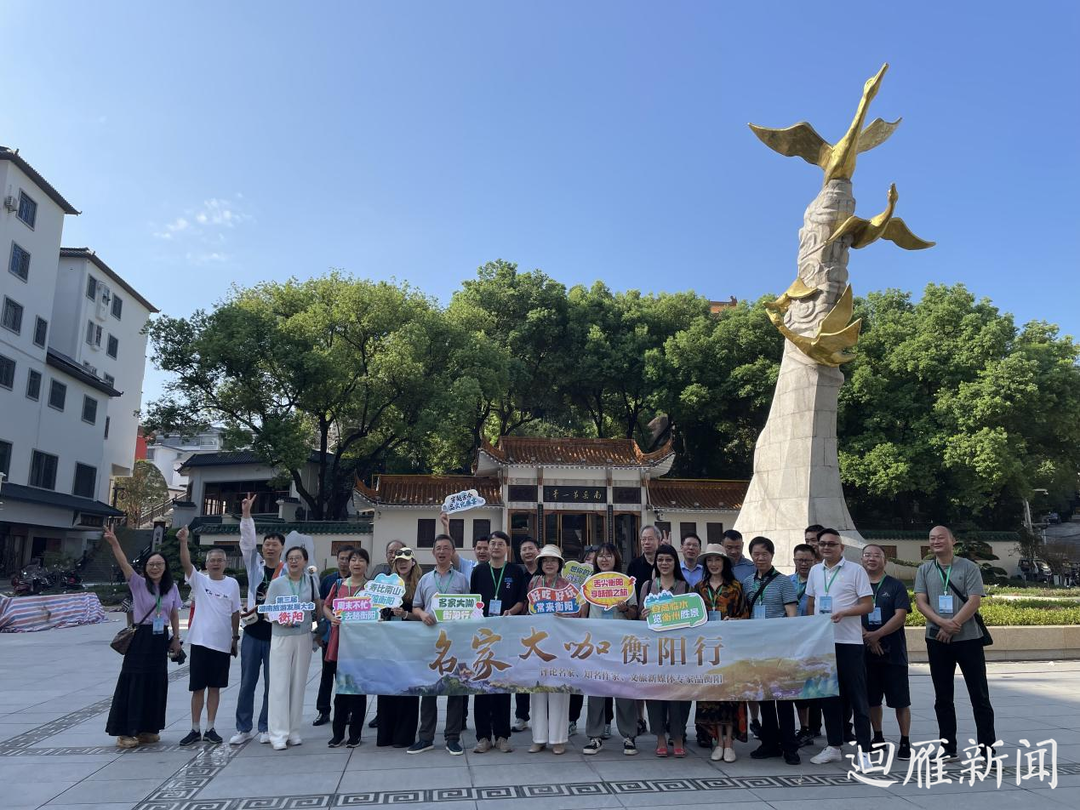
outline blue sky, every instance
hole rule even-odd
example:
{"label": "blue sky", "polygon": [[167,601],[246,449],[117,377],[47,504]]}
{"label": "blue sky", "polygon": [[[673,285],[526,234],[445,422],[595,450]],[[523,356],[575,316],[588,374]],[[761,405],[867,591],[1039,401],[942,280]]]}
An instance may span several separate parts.
{"label": "blue sky", "polygon": [[[177,317],[220,300],[231,284],[317,275],[335,266],[360,276],[408,281],[443,301],[485,261],[502,258],[542,270],[568,285],[602,280],[615,289],[693,290],[713,298],[749,299],[785,289],[794,277],[798,230],[804,209],[821,185],[820,169],[770,152],[746,128],[747,121],[780,128],[805,119],[832,142],[847,129],[864,82],[886,60],[892,65],[870,114],[905,121],[888,143],[861,157],[854,182],[860,216],[882,210],[889,182],[899,185],[898,215],[937,248],[912,254],[882,241],[853,254],[849,269],[856,294],[891,286],[918,293],[928,281],[959,282],[1024,321],[1043,318],[1080,337],[1076,291],[1080,249],[1074,198],[1080,176],[1077,145],[1080,5],[1070,2],[861,4],[852,12],[810,3],[743,4],[710,2],[381,3],[189,2],[181,4],[7,2],[0,7],[6,66],[0,74],[0,143],[18,148],[84,214],[67,218],[65,245],[90,246],[161,309]],[[146,395],[157,395],[162,377],[148,368]]]}

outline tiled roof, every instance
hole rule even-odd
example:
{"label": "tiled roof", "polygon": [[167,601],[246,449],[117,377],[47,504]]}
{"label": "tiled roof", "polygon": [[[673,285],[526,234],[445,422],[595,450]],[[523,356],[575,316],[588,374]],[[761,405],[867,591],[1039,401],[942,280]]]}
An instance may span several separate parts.
{"label": "tiled roof", "polygon": [[658,478],[650,481],[648,486],[649,498],[649,505],[663,509],[712,511],[719,510],[736,510],[741,509],[750,481],[734,480],[685,479],[670,479]]}
{"label": "tiled roof", "polygon": [[18,150],[12,150],[7,147],[0,146],[0,160],[8,160],[15,164],[31,179],[67,214],[76,215],[81,213],[76,209],[23,158],[18,154]]}
{"label": "tiled roof", "polygon": [[[252,464],[250,465],[265,465],[266,463],[258,454],[250,450],[239,450],[235,451],[220,451],[204,453],[196,453],[181,465],[180,470],[193,467],[203,467]],[[319,451],[312,451],[308,461],[317,464],[319,460]]]}
{"label": "tiled roof", "polygon": [[405,475],[384,475],[378,476],[374,489],[357,479],[355,489],[358,495],[369,502],[381,506],[440,506],[448,495],[475,488],[490,506],[499,507],[503,505],[499,481],[494,478],[467,476]]}
{"label": "tiled roof", "polygon": [[68,247],[61,247],[60,254],[61,258],[81,258],[90,260],[100,270],[152,313],[156,313],[160,310],[149,302],[102,260],[97,256],[96,252],[87,247],[72,248]]}
{"label": "tiled roof", "polygon": [[124,512],[109,505],[95,500],[44,489],[10,483],[5,483],[0,491],[0,501],[7,499],[11,500],[69,509],[82,513],[107,517],[118,517],[123,516]]}
{"label": "tiled roof", "polygon": [[48,365],[63,371],[72,377],[112,397],[120,397],[122,393],[106,382],[96,376],[87,369],[80,365],[73,359],[50,347],[47,351],[46,361]]}
{"label": "tiled roof", "polygon": [[[256,523],[256,532],[259,536],[272,531],[287,534],[294,530],[302,534],[312,535],[317,534],[372,534],[372,525],[370,521],[357,522],[341,521],[313,521],[309,522],[278,522]],[[239,535],[240,524],[204,524],[195,531],[199,536]]]}
{"label": "tiled roof", "polygon": [[653,466],[674,454],[670,442],[652,453],[644,453],[633,439],[565,438],[502,436],[497,447],[485,441],[481,448],[483,452],[500,464],[534,464],[546,466],[631,467],[644,467]]}

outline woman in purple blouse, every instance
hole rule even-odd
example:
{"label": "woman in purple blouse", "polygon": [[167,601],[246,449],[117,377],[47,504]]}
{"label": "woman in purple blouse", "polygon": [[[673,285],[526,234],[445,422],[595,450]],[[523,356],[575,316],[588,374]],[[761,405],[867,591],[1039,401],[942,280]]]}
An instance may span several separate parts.
{"label": "woman in purple blouse", "polygon": [[[163,555],[158,552],[149,553],[141,562],[141,573],[137,573],[127,561],[117,538],[111,529],[105,529],[104,536],[129,585],[133,602],[132,620],[136,625],[136,632],[125,656],[112,701],[106,728],[108,734],[116,736],[118,748],[131,748],[160,741],[159,732],[166,724],[166,708],[168,687],[167,654],[180,652],[179,613],[182,602]],[[171,638],[166,628],[171,628]]]}

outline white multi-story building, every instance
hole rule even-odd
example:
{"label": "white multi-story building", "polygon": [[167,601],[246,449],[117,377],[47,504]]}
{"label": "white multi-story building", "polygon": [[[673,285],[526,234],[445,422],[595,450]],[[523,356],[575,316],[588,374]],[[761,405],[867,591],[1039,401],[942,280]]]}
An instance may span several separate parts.
{"label": "white multi-story building", "polygon": [[193,435],[163,434],[156,435],[148,446],[146,452],[146,458],[155,465],[162,474],[171,493],[175,496],[185,494],[189,483],[189,477],[181,471],[181,467],[193,456],[199,454],[214,453],[222,449],[222,431],[218,428],[212,427],[207,430]]}
{"label": "white multi-story building", "polygon": [[[137,419],[145,357],[145,337],[139,333],[153,307],[87,250],[60,250],[64,216],[80,213],[17,152],[0,146],[0,262],[0,466],[0,569],[16,568],[50,550],[77,555],[85,548],[85,540],[97,536],[105,518],[122,514],[108,504],[111,476],[129,474],[133,465]],[[104,282],[124,300],[114,316],[111,299],[101,318],[101,294],[86,299],[88,276]],[[75,335],[90,335],[89,323],[102,326],[101,359]]]}

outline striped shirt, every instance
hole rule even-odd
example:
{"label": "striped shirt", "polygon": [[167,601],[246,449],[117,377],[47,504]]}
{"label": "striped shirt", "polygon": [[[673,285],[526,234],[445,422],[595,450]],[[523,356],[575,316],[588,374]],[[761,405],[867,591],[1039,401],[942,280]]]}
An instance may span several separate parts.
{"label": "striped shirt", "polygon": [[748,607],[753,599],[753,605],[750,609],[751,618],[762,618],[760,612],[763,606],[765,613],[764,618],[768,619],[786,617],[785,605],[798,603],[798,599],[795,587],[790,578],[781,574],[774,577],[765,588],[758,593],[762,584],[768,576],[761,578],[756,573],[743,580],[742,584]]}

